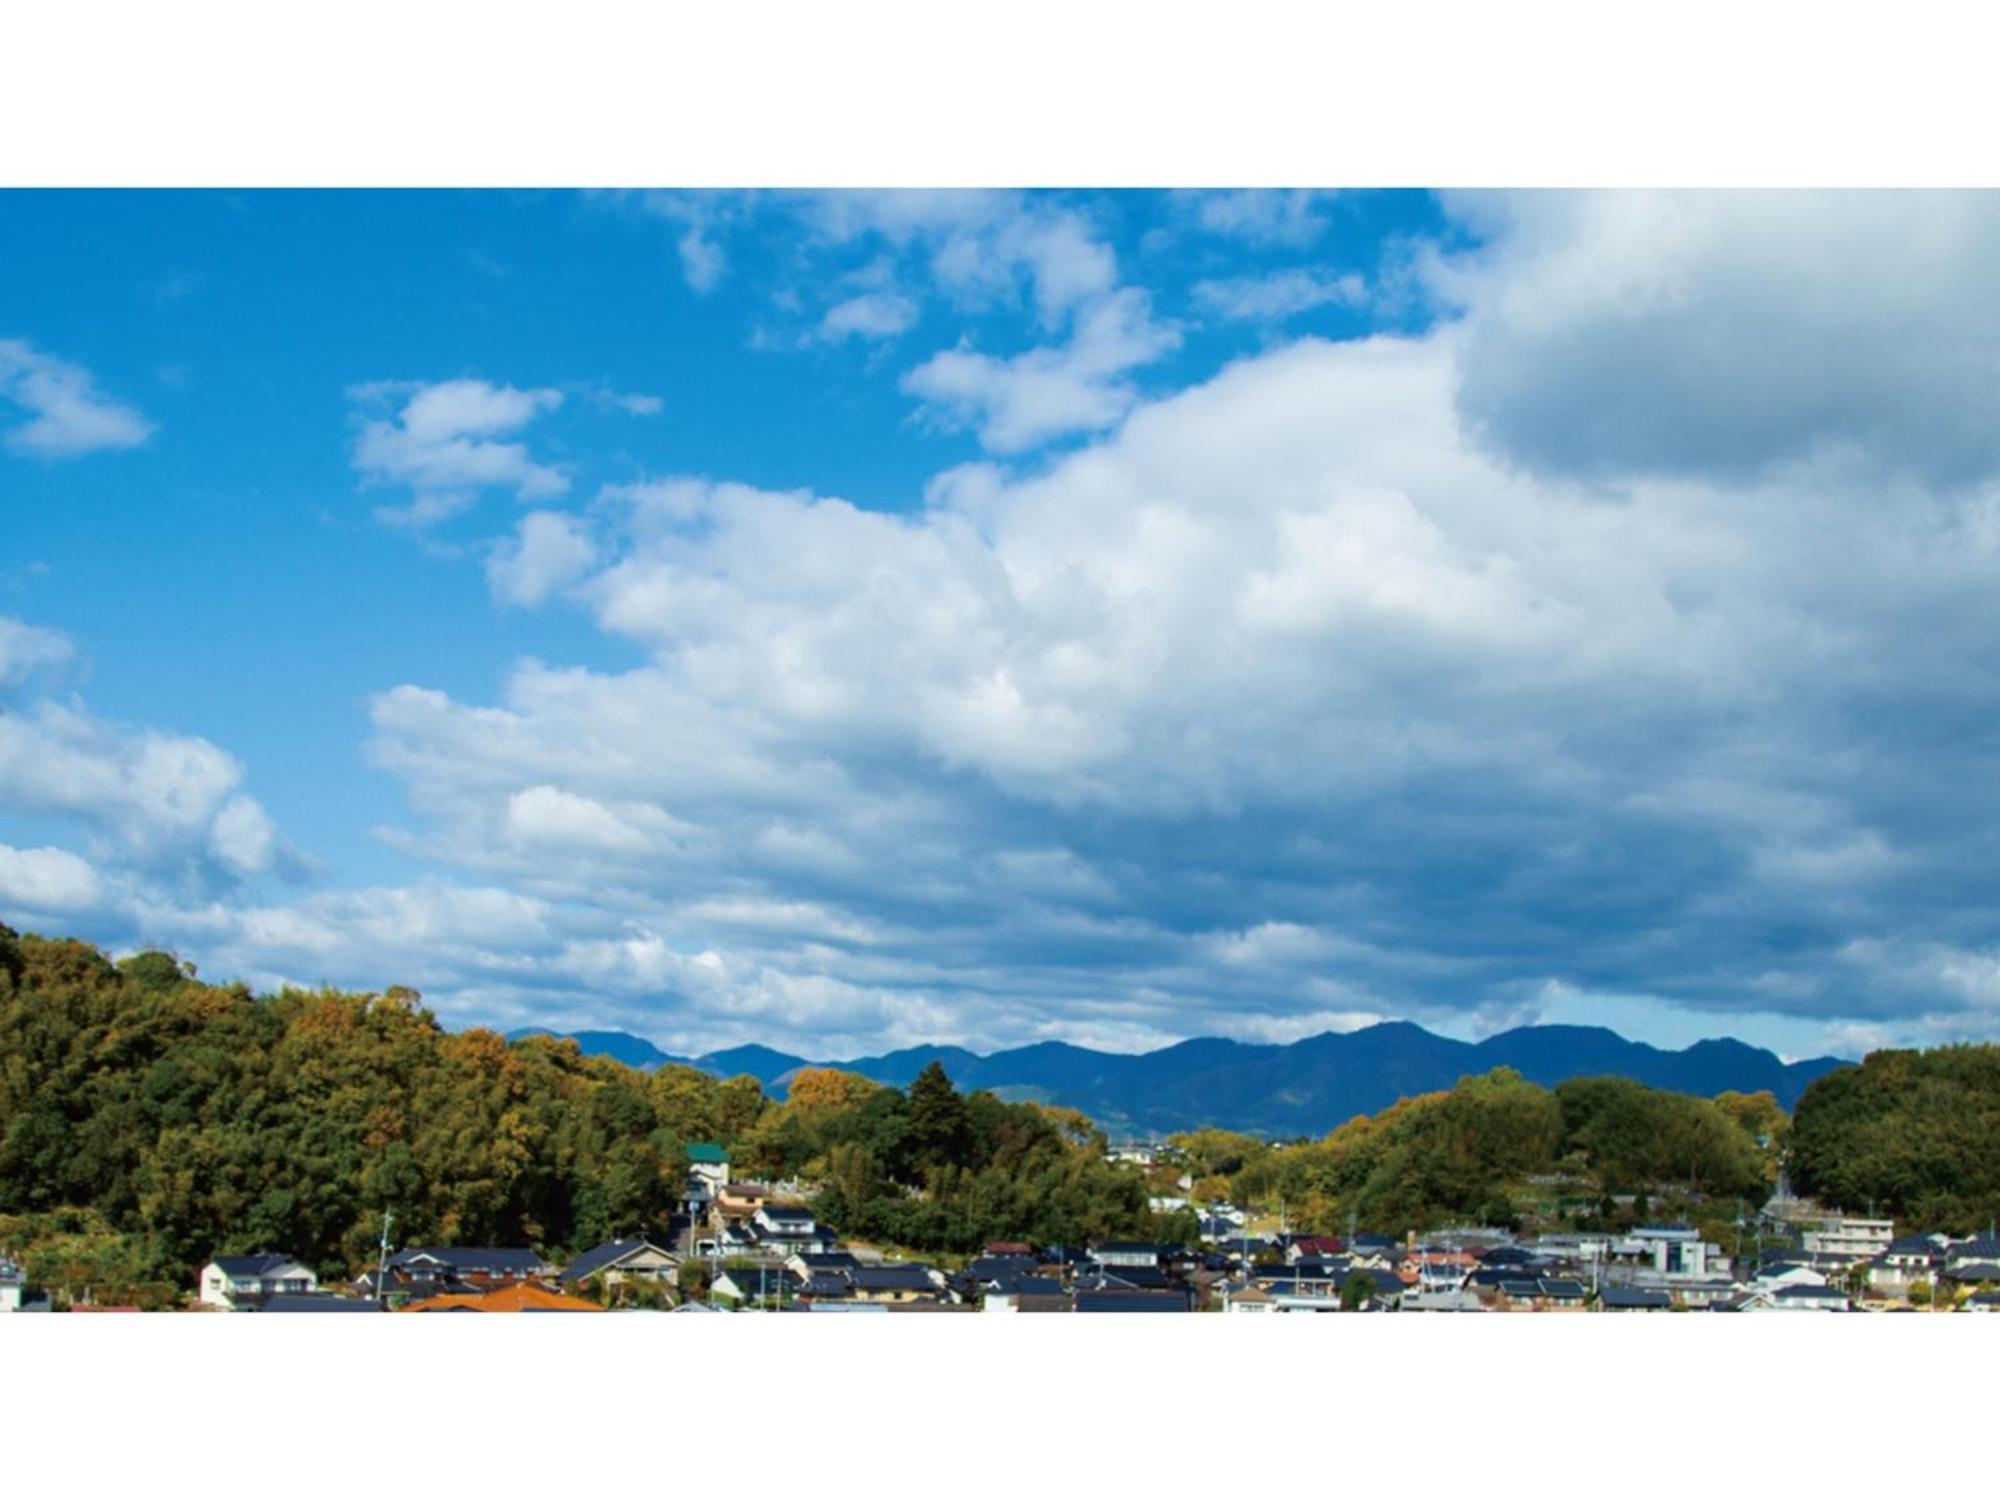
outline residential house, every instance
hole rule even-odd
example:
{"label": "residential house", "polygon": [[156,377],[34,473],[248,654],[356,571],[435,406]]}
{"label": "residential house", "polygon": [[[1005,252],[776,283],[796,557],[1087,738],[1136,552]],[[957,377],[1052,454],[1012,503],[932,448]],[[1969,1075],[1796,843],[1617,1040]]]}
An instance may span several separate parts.
{"label": "residential house", "polygon": [[677,1278],[681,1258],[640,1236],[606,1242],[583,1252],[562,1269],[558,1279],[567,1288],[573,1290],[588,1280],[598,1279],[611,1287],[626,1281],[671,1285]]}
{"label": "residential house", "polygon": [[2000,1238],[1991,1233],[1948,1244],[1944,1253],[1945,1268],[1949,1273],[1971,1263],[1989,1264],[2000,1263]]}
{"label": "residential house", "polygon": [[1254,1282],[1240,1282],[1225,1283],[1221,1288],[1221,1297],[1224,1311],[1230,1313],[1268,1313],[1275,1310],[1276,1300],[1274,1294]]}
{"label": "residential house", "polygon": [[1895,1239],[1868,1263],[1868,1278],[1870,1287],[1890,1292],[1905,1293],[1914,1282],[1930,1278],[1945,1258],[1946,1239],[1940,1234],[1914,1234]]}
{"label": "residential house", "polygon": [[689,1165],[690,1197],[698,1197],[704,1201],[712,1200],[729,1180],[730,1166],[730,1153],[720,1143],[712,1141],[690,1143],[685,1149]]}
{"label": "residential house", "polygon": [[508,1247],[434,1246],[408,1248],[390,1257],[387,1264],[393,1282],[407,1283],[407,1288],[421,1294],[428,1291],[474,1291],[555,1277],[557,1269],[532,1249]]}
{"label": "residential house", "polygon": [[995,1283],[984,1289],[981,1305],[983,1312],[1009,1313],[1023,1310],[1023,1299],[1061,1299],[1064,1294],[1061,1282],[1053,1277],[1034,1275],[1021,1275],[1004,1282]]}
{"label": "residential house", "polygon": [[1344,1255],[1347,1250],[1346,1243],[1338,1237],[1298,1235],[1287,1237],[1284,1253],[1287,1262],[1293,1264],[1310,1260],[1321,1260]]}
{"label": "residential house", "polygon": [[1888,1249],[1894,1239],[1894,1223],[1891,1219],[1855,1218],[1840,1217],[1823,1220],[1818,1228],[1805,1231],[1801,1238],[1801,1248],[1808,1253],[1834,1256],[1849,1265],[1870,1260]]}
{"label": "residential house", "polygon": [[25,1293],[25,1274],[19,1265],[5,1256],[0,1256],[0,1313],[17,1312],[22,1310]]}
{"label": "residential house", "polygon": [[1515,1311],[1580,1311],[1585,1309],[1589,1299],[1588,1289],[1580,1282],[1562,1278],[1540,1277],[1505,1281],[1499,1287],[1499,1305]]}
{"label": "residential house", "polygon": [[290,1256],[274,1252],[261,1252],[248,1255],[216,1257],[203,1268],[198,1282],[197,1301],[202,1304],[236,1311],[252,1306],[275,1294],[311,1293],[319,1289],[316,1274]]}
{"label": "residential house", "polygon": [[919,1263],[888,1263],[878,1266],[861,1266],[847,1273],[857,1300],[866,1302],[903,1303],[927,1300],[943,1300],[948,1296],[943,1277],[929,1266]]}
{"label": "residential house", "polygon": [[1614,1286],[1605,1286],[1598,1292],[1599,1309],[1606,1312],[1650,1312],[1671,1311],[1674,1305],[1670,1295],[1662,1290]]}
{"label": "residential house", "polygon": [[1637,1229],[1624,1239],[1614,1242],[1609,1249],[1613,1260],[1629,1262],[1649,1262],[1658,1274],[1703,1278],[1713,1273],[1727,1273],[1728,1264],[1719,1247],[1702,1239],[1699,1231],[1684,1225],[1651,1225]]}
{"label": "residential house", "polygon": [[750,1227],[759,1245],[767,1252],[782,1257],[801,1252],[821,1252],[833,1249],[835,1236],[818,1226],[812,1211],[802,1206],[777,1204],[766,1200],[751,1215]]}

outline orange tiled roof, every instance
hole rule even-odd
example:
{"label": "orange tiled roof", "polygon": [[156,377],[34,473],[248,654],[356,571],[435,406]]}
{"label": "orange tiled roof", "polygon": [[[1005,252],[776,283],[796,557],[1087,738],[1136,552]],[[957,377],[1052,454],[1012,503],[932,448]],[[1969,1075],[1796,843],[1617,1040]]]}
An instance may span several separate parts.
{"label": "orange tiled roof", "polygon": [[481,1293],[457,1293],[443,1294],[406,1305],[400,1310],[406,1312],[439,1312],[455,1310],[510,1313],[532,1311],[603,1312],[604,1308],[595,1303],[557,1293],[531,1283],[518,1283]]}

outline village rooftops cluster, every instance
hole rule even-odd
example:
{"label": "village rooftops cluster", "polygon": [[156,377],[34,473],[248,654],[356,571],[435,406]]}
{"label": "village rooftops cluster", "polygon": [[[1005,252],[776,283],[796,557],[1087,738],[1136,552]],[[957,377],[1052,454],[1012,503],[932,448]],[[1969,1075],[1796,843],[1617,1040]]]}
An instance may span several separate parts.
{"label": "village rooftops cluster", "polygon": [[[892,1258],[865,1246],[845,1246],[817,1217],[800,1185],[742,1180],[722,1146],[696,1143],[685,1194],[670,1224],[596,1245],[560,1264],[529,1247],[425,1245],[400,1248],[336,1287],[323,1286],[315,1269],[279,1251],[219,1254],[199,1271],[193,1304],[228,1311],[598,1312],[617,1305],[680,1311],[1294,1312],[1823,1311],[1906,1310],[1918,1305],[1988,1312],[2000,1304],[2000,1235],[1897,1234],[1891,1220],[1826,1216],[1772,1225],[1777,1243],[1734,1257],[1685,1224],[1646,1225],[1627,1232],[1550,1234],[1531,1239],[1483,1226],[1405,1235],[1258,1234],[1243,1207],[1210,1203],[1200,1215],[1202,1239],[1191,1245],[1115,1239],[1074,1246],[995,1242],[957,1269]],[[35,1310],[49,1303],[29,1290],[20,1266],[0,1258],[0,1310]]]}

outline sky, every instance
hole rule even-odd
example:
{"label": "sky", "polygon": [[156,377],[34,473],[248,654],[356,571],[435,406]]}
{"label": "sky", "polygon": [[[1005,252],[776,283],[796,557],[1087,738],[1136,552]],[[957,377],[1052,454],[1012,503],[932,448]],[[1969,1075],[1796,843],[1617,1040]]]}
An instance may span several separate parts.
{"label": "sky", "polygon": [[2000,198],[1990,193],[0,192],[0,922],[128,950],[169,947],[219,981],[419,989],[447,1025],[622,1027],[683,1053],[754,1041],[826,1058],[936,1041],[989,1050],[1050,1038],[1133,1051],[1200,1034],[1276,1042],[1396,1017],[1468,1038],[1535,1021],[1601,1024],[1667,1046],[1728,1033],[1796,1057],[2000,1033],[2000,810]]}

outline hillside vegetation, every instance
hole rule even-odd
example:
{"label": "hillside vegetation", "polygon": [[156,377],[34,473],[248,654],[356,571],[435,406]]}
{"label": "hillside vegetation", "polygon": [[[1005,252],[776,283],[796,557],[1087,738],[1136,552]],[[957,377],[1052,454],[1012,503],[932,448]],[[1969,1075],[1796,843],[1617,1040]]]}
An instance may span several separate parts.
{"label": "hillside vegetation", "polygon": [[85,943],[20,936],[0,926],[0,1246],[27,1255],[36,1280],[159,1301],[215,1253],[281,1248],[336,1276],[372,1261],[384,1210],[394,1211],[397,1243],[529,1244],[557,1257],[620,1234],[663,1232],[686,1177],[685,1143],[720,1139],[762,1172],[827,1180],[820,1212],[843,1230],[925,1249],[974,1249],[984,1238],[1024,1232],[1055,1240],[1153,1229],[1140,1177],[1103,1161],[1102,1139],[1080,1115],[957,1093],[939,1071],[902,1092],[838,1075],[800,1080],[787,1104],[772,1103],[753,1078],[719,1079],[685,1066],[641,1072],[550,1038],[447,1031],[408,989],[375,994],[290,990],[267,997],[199,982],[169,955],[145,952],[116,964]]}
{"label": "hillside vegetation", "polygon": [[1859,1067],[1842,1070],[1812,1083],[1798,1105],[1790,1164],[1797,1189],[1857,1212],[1869,1208],[1911,1223],[1960,1235],[1989,1227],[2000,1215],[2000,1046],[1968,1043],[1925,1051],[1887,1050],[1870,1054]]}

